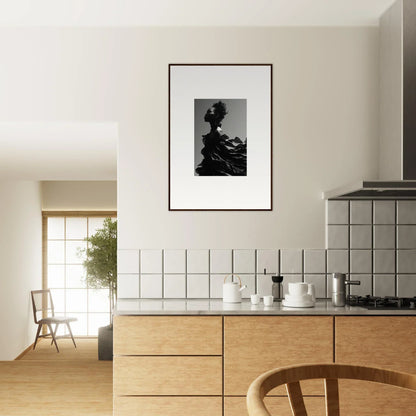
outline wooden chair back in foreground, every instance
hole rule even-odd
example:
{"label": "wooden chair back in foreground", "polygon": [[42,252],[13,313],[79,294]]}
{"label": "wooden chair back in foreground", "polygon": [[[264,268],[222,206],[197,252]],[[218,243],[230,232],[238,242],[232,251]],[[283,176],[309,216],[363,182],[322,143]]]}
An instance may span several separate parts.
{"label": "wooden chair back in foreground", "polygon": [[272,416],[266,408],[263,400],[267,393],[276,387],[285,384],[293,416],[307,416],[307,414],[299,381],[303,380],[316,379],[324,379],[325,387],[326,416],[339,416],[339,404],[338,379],[350,379],[367,381],[391,385],[412,390],[416,390],[416,375],[370,367],[336,364],[319,364],[317,365],[300,365],[274,369],[264,373],[254,380],[250,386],[247,395],[247,406],[249,416]]}

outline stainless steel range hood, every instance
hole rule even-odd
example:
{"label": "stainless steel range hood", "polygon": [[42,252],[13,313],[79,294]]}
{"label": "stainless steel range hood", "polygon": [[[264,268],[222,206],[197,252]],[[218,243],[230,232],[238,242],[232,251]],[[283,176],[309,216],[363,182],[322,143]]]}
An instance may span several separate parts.
{"label": "stainless steel range hood", "polygon": [[416,199],[416,48],[416,0],[397,0],[380,18],[379,36],[380,54],[380,108],[379,180],[364,180],[323,193],[324,199]]}
{"label": "stainless steel range hood", "polygon": [[362,181],[346,186],[335,189],[324,193],[323,196],[324,199],[401,199],[416,199],[416,180],[405,180],[401,181]]}

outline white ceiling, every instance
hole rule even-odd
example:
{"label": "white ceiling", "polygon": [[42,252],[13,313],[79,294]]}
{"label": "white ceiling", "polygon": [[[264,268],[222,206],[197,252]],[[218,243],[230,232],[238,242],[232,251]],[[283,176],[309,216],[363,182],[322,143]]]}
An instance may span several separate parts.
{"label": "white ceiling", "polygon": [[0,123],[0,179],[5,180],[117,180],[117,141],[118,131],[116,123]]}
{"label": "white ceiling", "polygon": [[379,16],[396,0],[35,0],[0,0],[0,26],[300,26],[336,26],[377,25]]}

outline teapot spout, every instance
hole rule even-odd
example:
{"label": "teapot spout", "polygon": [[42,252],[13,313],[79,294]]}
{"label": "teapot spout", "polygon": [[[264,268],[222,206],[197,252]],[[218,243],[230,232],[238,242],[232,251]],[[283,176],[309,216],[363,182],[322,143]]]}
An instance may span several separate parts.
{"label": "teapot spout", "polygon": [[239,290],[240,292],[247,288],[247,285],[243,285]]}

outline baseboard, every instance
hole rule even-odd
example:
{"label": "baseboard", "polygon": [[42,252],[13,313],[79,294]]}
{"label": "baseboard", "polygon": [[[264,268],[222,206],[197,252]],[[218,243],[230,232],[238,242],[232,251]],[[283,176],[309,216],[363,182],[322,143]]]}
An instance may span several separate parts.
{"label": "baseboard", "polygon": [[15,358],[15,360],[19,360],[25,355],[33,348],[34,343],[33,343],[27,347],[24,351]]}

